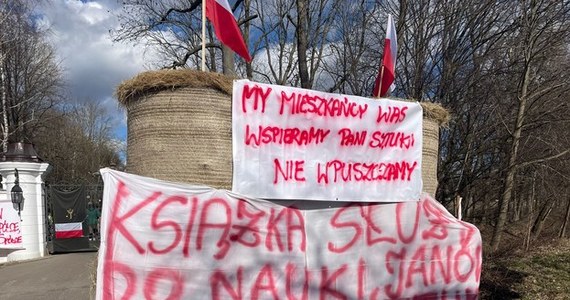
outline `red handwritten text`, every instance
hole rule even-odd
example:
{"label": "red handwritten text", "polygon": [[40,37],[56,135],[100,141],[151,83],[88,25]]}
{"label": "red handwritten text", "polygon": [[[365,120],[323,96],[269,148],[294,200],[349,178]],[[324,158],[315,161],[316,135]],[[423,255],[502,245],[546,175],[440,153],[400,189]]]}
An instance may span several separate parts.
{"label": "red handwritten text", "polygon": [[245,138],[245,144],[259,146],[263,144],[290,144],[299,145],[318,144],[323,143],[324,140],[330,132],[329,128],[327,130],[311,127],[307,129],[291,128],[282,128],[274,126],[259,126],[257,130],[246,125]]}
{"label": "red handwritten text", "polygon": [[361,181],[365,182],[376,181],[410,181],[413,173],[417,166],[417,162],[409,162],[405,161],[390,163],[363,163],[359,162],[353,163],[337,160],[333,160],[322,164],[317,162],[317,182],[320,184],[327,184],[331,182],[349,182],[353,181],[357,182]]}
{"label": "red handwritten text", "polygon": [[252,87],[246,84],[243,89],[242,98],[242,110],[245,114],[247,111],[247,101],[253,97],[253,110],[258,110],[259,108],[263,114],[265,111],[267,99],[271,92],[272,88],[265,89],[257,85],[255,85]]}
{"label": "red handwritten text", "polygon": [[367,110],[368,106],[367,104],[359,104],[349,100],[346,96],[344,99],[332,98],[323,98],[319,96],[302,93],[291,92],[291,94],[287,94],[284,90],[281,93],[281,99],[280,114],[283,114],[287,112],[292,115],[299,114],[310,114],[327,117],[334,117],[357,118],[362,119]]}
{"label": "red handwritten text", "polygon": [[388,106],[388,108],[383,110],[383,106],[378,106],[377,124],[382,122],[387,123],[397,123],[401,122],[405,119],[408,108],[407,106],[403,107],[393,106]]}

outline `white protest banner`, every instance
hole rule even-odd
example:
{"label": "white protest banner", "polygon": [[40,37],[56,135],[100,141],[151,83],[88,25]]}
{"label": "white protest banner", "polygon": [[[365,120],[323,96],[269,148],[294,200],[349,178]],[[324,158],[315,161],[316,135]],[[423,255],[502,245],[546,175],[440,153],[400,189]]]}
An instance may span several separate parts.
{"label": "white protest banner", "polygon": [[14,208],[14,204],[10,201],[0,201],[0,249],[22,249],[23,246],[22,235],[20,224],[20,219],[17,212]]}
{"label": "white protest banner", "polygon": [[238,80],[234,81],[232,113],[233,155],[233,192],[269,199],[295,199],[386,202],[403,201],[418,201],[421,192],[422,110],[420,103],[377,99],[327,93],[303,89]]}
{"label": "white protest banner", "polygon": [[456,219],[437,202],[425,194],[416,202],[381,203],[302,201],[271,201],[247,198],[222,190],[166,182],[103,168],[104,192],[101,222],[101,242],[98,261],[96,299],[380,299],[476,299],[481,271],[481,236],[476,227]]}

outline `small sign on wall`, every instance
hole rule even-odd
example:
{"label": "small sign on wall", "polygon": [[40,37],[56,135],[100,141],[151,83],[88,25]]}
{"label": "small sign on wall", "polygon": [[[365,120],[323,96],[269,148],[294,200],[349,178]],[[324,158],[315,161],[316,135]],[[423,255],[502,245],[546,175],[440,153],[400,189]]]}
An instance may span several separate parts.
{"label": "small sign on wall", "polygon": [[17,210],[15,210],[11,201],[0,201],[0,249],[22,249],[23,245],[21,227],[20,221]]}

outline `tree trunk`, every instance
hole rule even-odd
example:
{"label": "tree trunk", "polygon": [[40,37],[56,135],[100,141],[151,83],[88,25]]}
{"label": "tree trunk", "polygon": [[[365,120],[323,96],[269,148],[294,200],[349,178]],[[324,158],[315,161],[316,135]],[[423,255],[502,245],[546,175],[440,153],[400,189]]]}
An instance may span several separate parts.
{"label": "tree trunk", "polygon": [[2,148],[3,152],[7,152],[8,141],[9,135],[8,112],[7,94],[5,89],[5,85],[6,79],[4,68],[4,57],[2,53],[0,53],[0,88],[1,92],[0,93],[2,109]]}
{"label": "tree trunk", "polygon": [[516,170],[517,168],[516,163],[520,140],[526,111],[528,91],[528,87],[530,82],[530,65],[532,44],[528,46],[525,55],[525,68],[520,91],[519,100],[515,125],[513,130],[506,177],[504,183],[502,196],[499,202],[499,212],[496,225],[493,234],[491,244],[492,251],[497,251],[499,247],[503,231],[507,220],[509,203],[511,200],[515,179]]}
{"label": "tree trunk", "polygon": [[527,223],[527,226],[525,234],[524,244],[524,248],[527,252],[529,250],[531,241],[532,223],[533,218],[534,220],[534,212],[531,205],[529,208]]}
{"label": "tree trunk", "polygon": [[501,237],[507,220],[509,203],[511,199],[514,185],[514,179],[516,171],[516,162],[523,124],[527,101],[528,84],[530,80],[530,68],[527,66],[525,73],[523,85],[520,96],[515,128],[512,137],[511,147],[510,147],[507,173],[503,187],[503,192],[499,204],[499,212],[496,225],[493,234],[491,244],[492,251],[497,251],[500,244]]}
{"label": "tree trunk", "polygon": [[[210,72],[212,72],[216,73],[217,71],[216,58],[216,54],[215,56],[216,49],[213,47],[207,49],[208,53],[210,57],[210,69],[209,67]],[[214,35],[212,26],[207,26],[208,33],[209,39],[210,41],[214,41]],[[224,47],[222,43],[222,50],[223,48]]]}
{"label": "tree trunk", "polygon": [[[247,20],[250,16],[250,12],[251,0],[245,0],[244,3],[244,16]],[[243,35],[246,42],[249,41],[250,29],[250,22],[245,22]],[[253,70],[251,62],[246,62],[246,74],[247,78],[251,80],[253,77]]]}
{"label": "tree trunk", "polygon": [[567,205],[565,218],[562,226],[560,232],[559,236],[560,238],[564,238],[565,237],[566,231],[568,224],[570,221],[570,198],[568,201],[568,205]]}
{"label": "tree trunk", "polygon": [[308,29],[308,20],[307,16],[308,10],[308,0],[296,0],[297,6],[297,22],[296,27],[297,45],[298,63],[300,83],[302,88],[311,88],[309,80],[309,77],[307,65]]}
{"label": "tree trunk", "polygon": [[482,211],[480,220],[482,224],[486,224],[486,223],[488,220],[487,214],[489,205],[489,202],[488,195],[484,195],[483,198],[481,211],[481,213]]}
{"label": "tree trunk", "polygon": [[546,203],[541,207],[540,211],[536,217],[536,218],[532,227],[532,231],[533,239],[535,239],[541,234],[543,227],[544,229],[544,224],[546,220],[552,211],[554,202],[551,200]]}
{"label": "tree trunk", "polygon": [[223,74],[230,76],[235,77],[236,74],[235,69],[235,65],[234,54],[232,50],[228,47],[224,45],[222,45],[222,49],[223,69]]}

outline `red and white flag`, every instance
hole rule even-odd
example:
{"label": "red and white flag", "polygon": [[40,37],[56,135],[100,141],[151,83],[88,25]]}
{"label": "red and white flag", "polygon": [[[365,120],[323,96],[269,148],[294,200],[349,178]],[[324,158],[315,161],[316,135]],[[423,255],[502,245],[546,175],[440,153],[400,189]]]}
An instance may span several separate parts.
{"label": "red and white flag", "polygon": [[244,41],[240,30],[232,13],[231,8],[227,0],[205,0],[206,8],[206,15],[212,24],[214,28],[216,35],[221,42],[243,58],[248,62],[252,60]]}
{"label": "red and white flag", "polygon": [[383,58],[378,75],[375,82],[373,94],[374,97],[385,97],[396,88],[393,83],[395,78],[395,66],[397,51],[397,39],[396,30],[392,16],[388,14],[388,21],[385,40]]}
{"label": "red and white flag", "polygon": [[56,223],[55,226],[55,236],[57,239],[70,238],[78,238],[83,237],[83,232],[82,223],[80,222],[73,222],[71,223]]}

